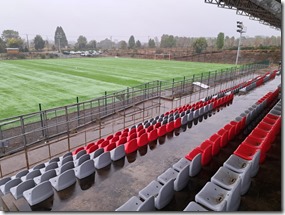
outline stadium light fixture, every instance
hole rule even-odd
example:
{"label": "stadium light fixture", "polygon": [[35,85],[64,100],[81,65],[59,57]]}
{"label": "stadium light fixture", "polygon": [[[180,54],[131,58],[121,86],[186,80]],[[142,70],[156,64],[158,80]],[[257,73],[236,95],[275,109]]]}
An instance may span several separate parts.
{"label": "stadium light fixture", "polygon": [[237,21],[237,32],[241,33],[240,34],[240,36],[239,40],[237,53],[236,60],[236,66],[238,63],[239,54],[240,50],[240,47],[242,35],[242,33],[245,33],[246,32],[246,28],[243,24],[243,22]]}

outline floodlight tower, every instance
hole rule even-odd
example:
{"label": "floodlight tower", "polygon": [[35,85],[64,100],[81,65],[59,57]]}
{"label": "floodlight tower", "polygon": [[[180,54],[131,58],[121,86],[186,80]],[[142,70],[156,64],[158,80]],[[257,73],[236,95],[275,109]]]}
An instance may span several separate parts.
{"label": "floodlight tower", "polygon": [[240,34],[239,42],[238,44],[238,48],[236,60],[236,66],[238,63],[239,54],[240,50],[240,47],[242,35],[242,33],[245,33],[246,32],[246,28],[243,24],[242,22],[238,21],[237,22],[237,29],[238,27],[237,32],[241,33]]}

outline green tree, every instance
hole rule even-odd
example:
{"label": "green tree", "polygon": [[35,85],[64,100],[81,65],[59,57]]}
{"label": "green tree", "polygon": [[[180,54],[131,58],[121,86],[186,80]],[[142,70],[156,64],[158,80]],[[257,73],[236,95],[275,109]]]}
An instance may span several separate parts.
{"label": "green tree", "polygon": [[4,53],[6,49],[6,45],[5,41],[1,38],[0,39],[0,53]]}
{"label": "green tree", "polygon": [[56,29],[54,39],[56,47],[64,48],[64,47],[68,46],[68,42],[65,34],[62,27],[60,26],[59,25]]}
{"label": "green tree", "polygon": [[45,41],[43,39],[40,35],[36,35],[36,37],[34,39],[34,45],[36,50],[42,50],[43,49],[45,45]]}
{"label": "green tree", "polygon": [[218,49],[222,49],[224,46],[224,33],[220,32],[217,37],[216,45]]}
{"label": "green tree", "polygon": [[160,47],[163,48],[171,48],[176,46],[176,41],[173,35],[164,35],[166,34],[162,35],[161,40]]}
{"label": "green tree", "polygon": [[154,39],[149,39],[148,44],[149,48],[155,48],[156,47]]}
{"label": "green tree", "polygon": [[84,50],[86,48],[87,44],[87,38],[81,35],[80,35],[77,40],[76,47],[80,50]]}
{"label": "green tree", "polygon": [[135,47],[140,48],[141,48],[141,42],[138,40],[137,39]]}
{"label": "green tree", "polygon": [[199,37],[201,38],[196,39],[193,44],[193,49],[194,47],[195,52],[199,54],[200,53],[207,48],[207,42],[205,38],[203,37]]}
{"label": "green tree", "polygon": [[128,47],[131,49],[135,48],[135,39],[133,35],[129,38],[128,45]]}
{"label": "green tree", "polygon": [[24,41],[20,38],[9,38],[6,43],[7,47],[10,48],[16,48],[23,49],[23,47]]}
{"label": "green tree", "polygon": [[95,41],[97,40],[91,40],[90,42],[89,40],[88,46],[89,48],[94,50],[95,49],[96,49],[97,42]]}
{"label": "green tree", "polygon": [[124,41],[120,41],[119,44],[119,46],[120,48],[125,50],[126,48],[127,50],[127,42],[123,40]]}
{"label": "green tree", "polygon": [[19,38],[19,33],[17,31],[11,30],[4,30],[2,33],[2,37],[5,42],[6,42],[10,39],[14,38],[19,39],[20,37]]}

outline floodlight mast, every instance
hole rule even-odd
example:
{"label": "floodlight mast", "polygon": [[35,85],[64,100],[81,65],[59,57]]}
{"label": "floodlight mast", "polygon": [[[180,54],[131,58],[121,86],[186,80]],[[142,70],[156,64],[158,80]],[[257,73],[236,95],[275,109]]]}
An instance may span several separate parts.
{"label": "floodlight mast", "polygon": [[237,22],[237,29],[238,27],[237,32],[241,33],[240,34],[240,36],[239,40],[237,53],[236,60],[236,66],[238,63],[239,54],[240,50],[240,47],[242,35],[242,33],[245,33],[246,32],[245,27],[242,22],[238,21]]}

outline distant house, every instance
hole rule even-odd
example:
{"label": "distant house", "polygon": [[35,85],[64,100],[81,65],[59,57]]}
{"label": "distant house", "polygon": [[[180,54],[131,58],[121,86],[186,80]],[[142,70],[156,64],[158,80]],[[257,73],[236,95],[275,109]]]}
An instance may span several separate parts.
{"label": "distant house", "polygon": [[19,48],[6,48],[7,54],[19,54]]}

